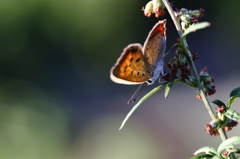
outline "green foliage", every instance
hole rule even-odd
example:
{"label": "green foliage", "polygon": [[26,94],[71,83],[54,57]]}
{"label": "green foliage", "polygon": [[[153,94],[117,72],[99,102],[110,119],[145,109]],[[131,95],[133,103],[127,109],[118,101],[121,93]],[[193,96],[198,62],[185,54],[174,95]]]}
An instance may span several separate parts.
{"label": "green foliage", "polygon": [[240,114],[236,111],[232,109],[228,109],[224,114],[226,116],[231,119],[236,121],[240,121]]}
{"label": "green foliage", "polygon": [[240,144],[240,136],[236,136],[232,137],[222,142],[219,146],[217,150],[218,153],[220,153],[225,149],[229,148],[233,148],[234,145],[239,144]]}
{"label": "green foliage", "polygon": [[202,29],[203,29],[210,26],[210,23],[208,22],[200,22],[202,23],[198,23],[194,25],[193,25],[186,29],[182,35],[182,38],[189,34],[189,33],[194,32],[197,30]]}
{"label": "green foliage", "polygon": [[233,89],[230,94],[230,97],[228,101],[228,107],[230,108],[232,105],[236,100],[236,99],[240,97],[240,87]]}
{"label": "green foliage", "polygon": [[169,94],[171,89],[174,82],[169,82],[166,86],[164,97],[167,98]]}
{"label": "green foliage", "polygon": [[132,107],[134,108],[132,108],[124,119],[119,129],[120,130],[121,130],[129,118],[133,113],[140,105],[141,104],[152,95],[165,86],[170,82],[165,82],[167,83],[164,83],[157,87],[153,89],[138,101],[139,102]]}
{"label": "green foliage", "polygon": [[220,100],[215,100],[210,103],[212,103],[218,106],[225,106],[226,108],[226,105]]}
{"label": "green foliage", "polygon": [[202,155],[197,155],[197,156],[190,158],[193,159],[209,159],[213,158],[213,155],[209,154],[200,154]]}

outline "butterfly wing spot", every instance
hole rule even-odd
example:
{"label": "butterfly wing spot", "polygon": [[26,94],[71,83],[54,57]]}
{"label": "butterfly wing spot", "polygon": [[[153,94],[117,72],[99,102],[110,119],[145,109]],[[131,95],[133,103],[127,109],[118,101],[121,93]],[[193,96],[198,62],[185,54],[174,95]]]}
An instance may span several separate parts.
{"label": "butterfly wing spot", "polygon": [[140,58],[136,59],[136,62],[139,62],[141,58],[139,57]]}
{"label": "butterfly wing spot", "polygon": [[145,63],[145,58],[141,47],[137,46],[132,46],[128,48],[127,47],[125,54],[123,54],[118,64],[114,70],[113,71],[113,75],[120,79],[133,82],[137,82],[142,83],[150,79],[151,77],[148,70],[147,69]]}
{"label": "butterfly wing spot", "polygon": [[134,71],[133,69],[130,74],[131,75],[133,75]]}

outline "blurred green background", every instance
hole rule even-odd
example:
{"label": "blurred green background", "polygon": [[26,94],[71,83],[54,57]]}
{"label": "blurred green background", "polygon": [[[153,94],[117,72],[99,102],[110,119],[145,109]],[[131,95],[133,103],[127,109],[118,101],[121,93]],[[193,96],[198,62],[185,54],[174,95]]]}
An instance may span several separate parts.
{"label": "blurred green background", "polygon": [[[177,39],[177,33],[168,14],[158,19],[145,17],[140,9],[149,1],[141,0],[123,0],[119,1],[105,0],[96,1],[88,0],[0,0],[0,7],[0,145],[0,159],[128,159],[136,158],[141,159],[178,158],[183,159],[192,157],[193,152],[203,146],[210,146],[217,147],[220,143],[220,137],[212,137],[204,132],[204,126],[211,120],[201,100],[196,100],[194,90],[182,84],[174,86],[168,99],[164,99],[162,90],[158,92],[147,100],[133,115],[122,130],[118,131],[120,125],[125,116],[132,106],[125,104],[138,86],[128,86],[115,84],[109,78],[109,71],[126,45],[137,42],[143,44],[148,32],[157,21],[164,18],[168,20],[167,25],[168,51]],[[197,50],[200,59],[195,63],[199,71],[207,65],[210,74],[215,76],[217,93],[209,100],[220,99],[226,102],[231,90],[240,85],[239,40],[240,31],[239,10],[240,2],[212,1],[207,0],[199,1],[183,0],[174,2],[175,6],[179,8],[198,9],[202,7],[206,10],[205,17],[201,20],[211,22],[212,26],[206,29],[198,31],[188,36],[189,45],[192,51]],[[138,99],[157,85],[145,87],[140,91]],[[228,135],[239,135],[240,128],[236,127]],[[240,112],[238,100],[232,108]],[[166,58],[167,62],[174,54],[174,50]]]}

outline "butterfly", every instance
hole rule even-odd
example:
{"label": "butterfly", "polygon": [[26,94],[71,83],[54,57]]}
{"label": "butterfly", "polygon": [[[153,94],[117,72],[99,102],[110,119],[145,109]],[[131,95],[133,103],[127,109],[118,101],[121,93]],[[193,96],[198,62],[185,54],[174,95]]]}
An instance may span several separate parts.
{"label": "butterfly", "polygon": [[147,85],[151,85],[159,78],[161,73],[163,76],[163,68],[164,60],[166,45],[166,20],[163,20],[156,23],[148,35],[143,47],[139,43],[130,44],[125,48],[115,64],[110,71],[110,77],[113,82],[120,84],[132,85],[139,84],[147,83]]}

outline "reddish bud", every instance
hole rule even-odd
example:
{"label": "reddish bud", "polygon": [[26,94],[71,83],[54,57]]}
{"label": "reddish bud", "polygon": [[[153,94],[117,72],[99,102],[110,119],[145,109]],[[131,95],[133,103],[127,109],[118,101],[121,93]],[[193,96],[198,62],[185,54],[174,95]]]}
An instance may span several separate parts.
{"label": "reddish bud", "polygon": [[200,71],[200,75],[207,73],[208,73],[207,70],[206,66],[205,68]]}
{"label": "reddish bud", "polygon": [[196,95],[196,98],[201,100],[203,98],[199,95]]}
{"label": "reddish bud", "polygon": [[219,134],[218,130],[215,128],[213,128],[211,124],[206,124],[205,127],[206,127],[205,131],[207,132],[212,136],[218,136]]}
{"label": "reddish bud", "polygon": [[224,151],[222,154],[224,157],[227,156],[229,152],[228,151]]}
{"label": "reddish bud", "polygon": [[221,107],[216,107],[216,110],[219,112],[223,113],[225,110],[225,106],[219,106]]}
{"label": "reddish bud", "polygon": [[147,3],[144,9],[144,7],[141,9],[144,11],[144,15],[148,17],[150,17],[152,13],[153,9],[153,2],[151,1]]}

